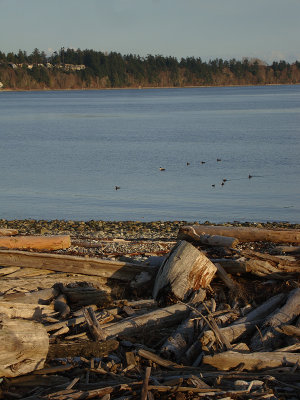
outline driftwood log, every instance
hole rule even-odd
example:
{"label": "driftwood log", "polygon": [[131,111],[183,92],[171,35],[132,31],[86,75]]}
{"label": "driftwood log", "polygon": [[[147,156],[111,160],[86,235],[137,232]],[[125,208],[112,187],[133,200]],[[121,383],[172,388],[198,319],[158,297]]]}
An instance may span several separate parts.
{"label": "driftwood log", "polygon": [[18,234],[18,230],[17,229],[13,229],[1,228],[0,231],[0,236],[11,236],[16,235]]}
{"label": "driftwood log", "polygon": [[208,287],[217,270],[216,266],[200,251],[191,244],[185,241],[179,241],[160,268],[157,274],[153,291],[153,296],[155,300],[163,294],[166,295],[175,296],[176,298],[184,301],[188,300],[189,296],[200,289]]}
{"label": "driftwood log", "polygon": [[131,281],[139,274],[144,271],[146,272],[150,269],[142,265],[125,262],[105,260],[94,258],[89,258],[65,255],[42,253],[38,253],[13,250],[0,250],[0,265],[5,266],[19,266],[40,269],[44,269],[63,272],[76,273],[84,275],[98,276],[106,278],[111,278],[126,281]]}
{"label": "driftwood log", "polygon": [[203,356],[203,364],[207,364],[212,366],[220,370],[228,370],[242,365],[244,370],[255,370],[280,367],[285,365],[288,363],[293,365],[300,362],[300,353],[277,352],[279,351],[269,352],[241,353],[233,351],[228,351],[210,356]]}
{"label": "driftwood log", "polygon": [[29,373],[37,369],[40,369],[44,367],[44,363],[48,352],[49,342],[48,334],[43,326],[36,322],[20,319],[11,319],[1,313],[0,318],[0,377],[13,377]]}
{"label": "driftwood log", "polygon": [[0,247],[10,249],[21,249],[52,250],[65,249],[71,246],[71,240],[69,235],[52,235],[50,236],[16,236],[12,237],[10,236],[0,237]]}
{"label": "driftwood log", "polygon": [[280,333],[275,329],[281,325],[290,324],[300,313],[300,287],[291,291],[286,302],[280,309],[275,312],[265,321],[264,326],[260,332],[256,333],[252,339],[251,344],[251,351],[268,351],[273,350],[275,342],[279,337]]}
{"label": "driftwood log", "polygon": [[184,226],[179,229],[178,239],[191,240],[195,240],[195,234],[200,236],[203,235],[217,235],[236,238],[238,241],[243,242],[269,241],[277,243],[300,243],[300,230],[294,229],[285,229],[279,230],[248,227],[236,227],[218,226],[196,225]]}
{"label": "driftwood log", "polygon": [[53,312],[53,306],[46,305],[28,304],[16,303],[14,302],[0,301],[0,314],[2,313],[6,315],[11,318],[15,318],[32,319],[39,320],[43,316]]}

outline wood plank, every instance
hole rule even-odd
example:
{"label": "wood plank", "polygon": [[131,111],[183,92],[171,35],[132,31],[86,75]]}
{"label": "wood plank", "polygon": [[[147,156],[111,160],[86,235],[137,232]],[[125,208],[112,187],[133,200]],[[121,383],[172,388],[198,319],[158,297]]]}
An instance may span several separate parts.
{"label": "wood plank", "polygon": [[75,273],[106,278],[116,279],[124,281],[130,281],[135,278],[136,275],[144,271],[150,272],[149,268],[143,265],[117,261],[113,261],[94,258],[89,258],[55,254],[30,252],[13,250],[0,250],[0,265],[9,267],[12,266],[18,266],[32,268],[46,269],[55,271]]}
{"label": "wood plank", "polygon": [[8,249],[23,249],[30,250],[28,249],[43,250],[50,250],[67,249],[71,244],[71,240],[70,235],[59,235],[39,236],[35,236],[32,235],[28,236],[16,236],[12,237],[10,236],[6,236],[0,237],[0,247]]}
{"label": "wood plank", "polygon": [[184,226],[179,229],[178,239],[186,239],[195,236],[195,232],[198,236],[206,234],[211,235],[219,235],[229,237],[233,237],[237,239],[241,242],[269,241],[277,243],[300,243],[300,229],[283,229],[279,230],[275,229],[268,229],[249,227],[235,227],[219,226],[197,225],[193,225],[191,226]]}

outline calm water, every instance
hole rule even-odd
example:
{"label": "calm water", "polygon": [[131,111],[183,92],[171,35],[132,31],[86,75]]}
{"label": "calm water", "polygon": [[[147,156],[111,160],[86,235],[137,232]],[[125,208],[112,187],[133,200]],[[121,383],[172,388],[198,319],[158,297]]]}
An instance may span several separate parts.
{"label": "calm water", "polygon": [[[279,221],[300,222],[300,181],[299,177],[300,129],[300,86],[273,86],[265,87],[203,88],[135,90],[31,92],[0,92],[0,161],[1,175],[0,198],[0,218],[72,219],[79,220],[101,219],[106,220],[141,220],[234,221]],[[224,186],[220,185],[223,179],[227,179]],[[121,190],[114,190],[117,184]]]}

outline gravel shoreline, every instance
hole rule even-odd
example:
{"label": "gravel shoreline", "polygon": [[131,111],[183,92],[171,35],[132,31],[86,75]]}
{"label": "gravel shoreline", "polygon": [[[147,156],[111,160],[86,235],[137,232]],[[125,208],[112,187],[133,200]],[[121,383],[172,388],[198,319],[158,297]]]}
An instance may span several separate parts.
{"label": "gravel shoreline", "polygon": [[293,224],[286,222],[240,222],[236,221],[218,224],[207,221],[203,222],[187,221],[155,221],[151,222],[131,221],[108,221],[96,220],[84,221],[62,220],[50,220],[52,221],[31,219],[19,220],[10,220],[0,219],[0,228],[7,228],[18,229],[20,234],[68,234],[73,238],[93,238],[97,239],[106,238],[135,239],[162,239],[174,240],[176,239],[178,231],[181,226],[193,224],[219,225],[226,226],[248,226],[271,229],[300,229],[300,224]]}

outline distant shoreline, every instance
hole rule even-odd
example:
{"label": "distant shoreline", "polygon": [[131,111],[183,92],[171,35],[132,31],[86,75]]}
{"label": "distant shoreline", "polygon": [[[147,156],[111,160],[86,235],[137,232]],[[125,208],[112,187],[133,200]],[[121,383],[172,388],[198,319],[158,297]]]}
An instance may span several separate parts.
{"label": "distant shoreline", "polygon": [[159,87],[155,86],[135,87],[125,87],[103,88],[80,88],[70,89],[72,88],[58,89],[43,88],[35,89],[0,89],[0,93],[3,92],[39,92],[62,91],[98,91],[121,90],[137,90],[160,89],[175,89],[198,88],[215,88],[238,87],[252,87],[275,86],[296,86],[300,85],[300,83],[275,83],[273,84],[256,84],[258,85],[253,84],[233,85],[216,85],[184,86],[177,87],[173,86],[163,86]]}

